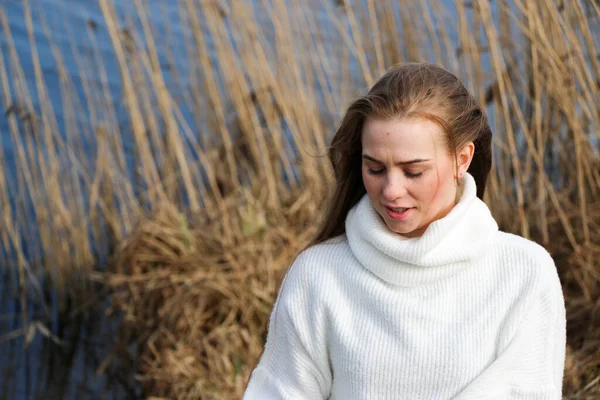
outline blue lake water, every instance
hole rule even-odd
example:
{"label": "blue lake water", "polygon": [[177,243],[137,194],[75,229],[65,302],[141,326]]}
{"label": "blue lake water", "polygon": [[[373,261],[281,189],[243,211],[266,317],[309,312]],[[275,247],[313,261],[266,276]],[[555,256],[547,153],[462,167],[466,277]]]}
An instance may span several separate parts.
{"label": "blue lake water", "polygon": [[[118,319],[105,318],[106,300],[83,313],[70,316],[69,313],[81,304],[68,304],[64,313],[59,312],[57,294],[51,289],[35,261],[37,256],[35,243],[37,226],[20,226],[23,238],[23,249],[42,287],[45,306],[41,303],[39,294],[32,290],[27,293],[27,310],[22,310],[17,288],[17,265],[11,261],[15,252],[2,246],[0,254],[6,262],[1,266],[0,293],[0,399],[74,399],[135,398],[140,395],[134,380],[135,360],[129,361],[129,367],[121,370],[108,369],[101,374],[96,373],[97,368],[113,348],[118,328]],[[121,96],[121,84],[118,66],[100,8],[96,1],[66,0],[34,0],[29,2],[32,12],[34,38],[49,99],[54,108],[59,132],[66,131],[61,108],[63,89],[58,66],[48,41],[48,31],[54,45],[59,48],[74,91],[79,99],[86,99],[82,81],[93,87],[102,87],[98,75],[91,73],[84,78],[80,73],[81,63],[88,68],[94,69],[94,52],[98,51],[106,70],[111,97],[118,100]],[[0,10],[8,22],[14,45],[34,109],[39,110],[40,101],[35,83],[34,52],[28,35],[23,2],[13,0],[0,0]],[[0,136],[4,158],[2,167],[7,177],[12,206],[34,213],[33,207],[21,204],[28,200],[18,196],[16,160],[7,116],[12,104],[7,104],[1,97]],[[169,1],[149,1],[149,18],[159,25],[168,23],[175,37],[181,36],[178,7],[169,6]],[[3,29],[0,35],[0,48],[7,66],[10,59],[11,39]],[[125,16],[133,13],[133,2],[118,2],[117,12]],[[124,130],[128,123],[123,105],[117,100],[117,117]],[[90,125],[87,113],[77,113],[76,119],[79,126]],[[95,143],[84,143],[91,159],[95,157]],[[10,64],[8,73],[11,77],[17,70]],[[15,82],[11,82],[13,100],[15,95]],[[175,49],[183,43],[179,40],[173,43]],[[42,329],[48,326],[52,338]],[[27,312],[27,325],[21,318]],[[21,332],[24,326],[29,326],[29,332]]]}

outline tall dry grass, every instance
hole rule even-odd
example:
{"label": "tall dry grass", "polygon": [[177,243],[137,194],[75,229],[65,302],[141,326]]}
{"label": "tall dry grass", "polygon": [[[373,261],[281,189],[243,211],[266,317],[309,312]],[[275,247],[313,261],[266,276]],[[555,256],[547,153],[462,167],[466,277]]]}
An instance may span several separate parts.
{"label": "tall dry grass", "polygon": [[[119,17],[111,0],[98,1],[120,70],[123,103],[129,123],[125,130],[119,125],[102,58],[95,53],[92,70],[80,54],[77,59],[85,90],[86,102],[78,100],[58,49],[52,51],[61,76],[62,117],[69,122],[61,133],[45,84],[33,33],[30,1],[23,0],[36,74],[33,82],[24,76],[5,14],[0,10],[0,19],[10,56],[0,55],[0,81],[19,178],[11,184],[0,167],[0,207],[3,213],[0,239],[18,275],[16,283],[23,309],[27,311],[28,293],[42,275],[49,277],[66,305],[69,298],[83,303],[92,280],[112,289],[112,311],[124,314],[118,345],[97,371],[119,363],[131,342],[137,345],[137,372],[146,397],[224,399],[239,397],[262,350],[267,320],[281,278],[292,259],[314,234],[331,189],[331,173],[326,158],[327,143],[352,97],[363,92],[389,65],[406,60],[438,62],[459,75],[487,108],[493,125],[495,160],[485,199],[502,229],[539,241],[554,255],[561,277],[568,307],[568,353],[565,383],[565,399],[597,398],[600,394],[600,147],[599,5],[594,1],[575,0],[565,3],[551,0],[461,1],[373,1],[264,0],[260,3],[187,0],[177,1],[189,69],[180,68],[167,36],[149,22],[147,3],[135,0],[135,16]],[[169,85],[163,63],[166,57],[178,85]],[[90,118],[92,130],[74,122],[77,114]],[[38,238],[25,250],[20,234]],[[100,259],[110,255],[109,270],[98,269]],[[34,110],[32,95],[40,99],[41,108]],[[97,40],[95,30],[89,29],[90,40]],[[19,201],[9,208],[11,195]],[[184,116],[191,110],[193,122]]]}

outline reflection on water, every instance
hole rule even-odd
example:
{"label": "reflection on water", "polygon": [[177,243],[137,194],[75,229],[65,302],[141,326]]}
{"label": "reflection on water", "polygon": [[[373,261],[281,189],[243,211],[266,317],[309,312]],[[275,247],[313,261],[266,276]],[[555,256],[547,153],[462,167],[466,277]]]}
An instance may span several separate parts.
{"label": "reflection on water", "polygon": [[[40,299],[35,296],[30,296],[26,316],[21,308],[20,298],[9,291],[6,282],[10,280],[5,275],[0,284],[1,301],[3,313],[0,317],[0,399],[57,399],[138,398],[133,375],[134,368],[133,357],[129,360],[122,358],[121,363],[123,367],[117,370],[114,365],[105,363],[113,350],[118,327],[118,318],[109,318],[105,317],[106,302],[94,302],[91,294],[89,299],[93,306],[87,307],[67,302],[65,312],[60,312],[55,308],[54,289],[47,287],[44,292],[46,304],[53,306],[49,313],[45,311]],[[97,295],[102,296],[101,288],[96,288]],[[27,318],[28,322],[24,324],[23,318]],[[27,326],[26,332],[21,328]]]}

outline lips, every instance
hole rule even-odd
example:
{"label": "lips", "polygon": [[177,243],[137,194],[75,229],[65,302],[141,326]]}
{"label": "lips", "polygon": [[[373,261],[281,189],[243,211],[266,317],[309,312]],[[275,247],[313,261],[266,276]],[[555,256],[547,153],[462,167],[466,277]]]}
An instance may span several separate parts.
{"label": "lips", "polygon": [[384,206],[387,208],[395,212],[403,212],[409,209],[413,207],[398,207]]}
{"label": "lips", "polygon": [[408,218],[410,213],[413,208],[396,207],[392,208],[392,207],[385,206],[387,213],[388,217],[394,220],[404,220]]}

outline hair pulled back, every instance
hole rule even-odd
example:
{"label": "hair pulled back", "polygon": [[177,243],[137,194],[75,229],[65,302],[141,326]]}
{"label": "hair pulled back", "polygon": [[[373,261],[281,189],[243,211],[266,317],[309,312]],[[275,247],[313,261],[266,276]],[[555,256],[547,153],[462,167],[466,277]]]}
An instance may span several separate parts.
{"label": "hair pulled back", "polygon": [[321,229],[310,245],[316,244],[344,233],[346,216],[350,210],[362,197],[366,192],[362,179],[362,150],[361,137],[364,123],[368,116],[384,119],[424,118],[438,124],[446,134],[446,143],[450,154],[456,156],[456,152],[469,142],[473,142],[475,147],[473,158],[467,171],[474,177],[477,187],[477,196],[482,200],[492,162],[491,140],[492,134],[485,113],[460,80],[453,74],[437,65],[426,63],[404,63],[393,67],[377,81],[367,94],[355,100],[347,110],[329,148],[328,155],[334,171],[336,186]]}

